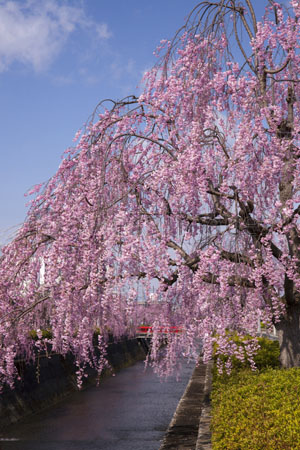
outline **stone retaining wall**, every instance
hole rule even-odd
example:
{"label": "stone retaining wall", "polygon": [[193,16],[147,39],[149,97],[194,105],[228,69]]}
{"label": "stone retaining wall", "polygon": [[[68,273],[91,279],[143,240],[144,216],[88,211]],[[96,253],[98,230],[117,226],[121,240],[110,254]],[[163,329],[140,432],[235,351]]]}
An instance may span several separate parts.
{"label": "stone retaining wall", "polygon": [[[30,414],[35,413],[56,403],[73,391],[77,390],[74,360],[71,354],[65,358],[60,355],[55,354],[50,358],[43,356],[40,357],[38,367],[36,364],[26,365],[19,362],[19,369],[22,373],[22,381],[16,383],[16,387],[12,390],[6,387],[0,397],[0,430]],[[137,339],[125,340],[109,344],[107,351],[107,358],[113,370],[117,371],[123,368],[131,365],[140,360],[144,359],[147,353],[149,344],[145,339]],[[88,369],[88,378],[85,379],[83,388],[95,382],[96,374],[94,369]],[[103,376],[109,376],[112,372],[107,370]]]}

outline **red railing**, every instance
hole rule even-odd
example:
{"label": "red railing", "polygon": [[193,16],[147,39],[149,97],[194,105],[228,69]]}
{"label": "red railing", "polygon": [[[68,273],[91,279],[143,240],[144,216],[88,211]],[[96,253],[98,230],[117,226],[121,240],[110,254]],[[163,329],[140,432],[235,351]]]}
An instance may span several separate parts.
{"label": "red railing", "polygon": [[[179,333],[183,331],[182,328],[181,328],[177,326],[161,326],[158,328],[158,332],[161,333]],[[137,330],[137,333],[142,333],[144,334],[153,333],[153,327],[151,326],[139,326]]]}

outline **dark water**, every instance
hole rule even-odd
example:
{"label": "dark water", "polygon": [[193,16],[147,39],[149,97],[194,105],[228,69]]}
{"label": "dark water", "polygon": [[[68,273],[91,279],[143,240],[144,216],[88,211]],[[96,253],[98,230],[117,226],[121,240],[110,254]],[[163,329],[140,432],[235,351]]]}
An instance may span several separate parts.
{"label": "dark water", "polygon": [[143,450],[157,450],[191,375],[195,364],[185,364],[179,381],[177,382],[175,376],[170,377],[166,382],[161,382],[149,367],[145,372],[143,362],[138,362],[134,366],[124,369],[115,376],[104,380],[99,387],[91,387],[84,391],[74,393],[58,405],[41,413],[37,414],[10,428],[0,435],[0,450],[6,450]]}

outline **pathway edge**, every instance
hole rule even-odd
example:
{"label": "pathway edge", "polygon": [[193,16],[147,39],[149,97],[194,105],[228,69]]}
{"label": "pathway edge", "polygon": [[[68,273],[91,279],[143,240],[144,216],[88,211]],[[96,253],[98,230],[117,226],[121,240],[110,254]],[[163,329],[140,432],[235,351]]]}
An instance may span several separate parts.
{"label": "pathway edge", "polygon": [[212,450],[211,436],[211,432],[210,428],[212,416],[211,413],[211,408],[210,395],[212,387],[212,370],[213,362],[209,361],[206,366],[206,371],[204,385],[204,392],[203,407],[201,413],[199,424],[198,436],[195,450]]}

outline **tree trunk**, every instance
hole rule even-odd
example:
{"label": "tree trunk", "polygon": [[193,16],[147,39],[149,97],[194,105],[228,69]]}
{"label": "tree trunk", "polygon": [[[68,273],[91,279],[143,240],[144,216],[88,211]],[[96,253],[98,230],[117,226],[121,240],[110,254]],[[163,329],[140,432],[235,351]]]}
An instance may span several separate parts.
{"label": "tree trunk", "polygon": [[279,338],[280,350],[280,360],[282,367],[288,368],[293,367],[300,367],[300,305],[297,303],[287,307],[287,311],[284,317],[276,326],[277,333]]}

